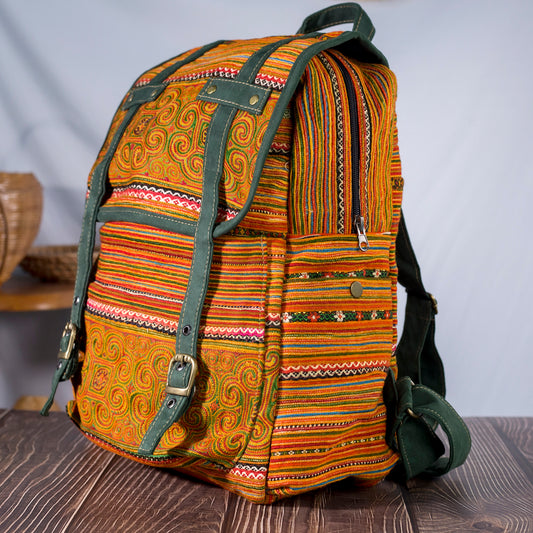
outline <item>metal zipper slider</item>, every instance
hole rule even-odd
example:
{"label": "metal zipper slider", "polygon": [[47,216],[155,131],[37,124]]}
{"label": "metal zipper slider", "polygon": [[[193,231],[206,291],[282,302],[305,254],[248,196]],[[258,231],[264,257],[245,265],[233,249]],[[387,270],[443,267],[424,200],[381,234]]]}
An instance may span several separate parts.
{"label": "metal zipper slider", "polygon": [[367,238],[364,218],[361,216],[355,216],[355,224],[357,232],[358,239],[359,245],[359,249],[364,252],[368,250],[369,246],[369,242]]}

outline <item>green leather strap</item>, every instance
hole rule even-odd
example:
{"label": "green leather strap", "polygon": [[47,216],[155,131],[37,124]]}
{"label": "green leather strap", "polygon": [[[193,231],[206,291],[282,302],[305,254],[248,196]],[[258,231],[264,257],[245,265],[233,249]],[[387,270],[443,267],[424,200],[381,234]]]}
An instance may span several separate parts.
{"label": "green leather strap", "polygon": [[[405,377],[398,380],[395,385],[397,396],[397,408],[391,430],[395,446],[399,452],[401,457],[396,473],[406,480],[423,473],[434,476],[442,475],[454,468],[463,464],[471,448],[471,441],[469,431],[462,419],[444,398],[431,389],[423,385],[415,385],[409,378]],[[449,449],[448,457],[444,456],[445,446],[435,432],[437,425],[443,429],[448,439]]]}
{"label": "green leather strap", "polygon": [[[73,376],[77,366],[79,337],[81,333],[82,318],[93,261],[93,253],[96,237],[96,224],[98,212],[106,191],[108,171],[109,166],[124,132],[131,120],[142,103],[157,98],[163,87],[162,82],[175,71],[184,65],[196,59],[224,41],[218,41],[202,47],[185,58],[169,66],[153,78],[149,84],[130,90],[130,97],[126,98],[124,106],[127,112],[122,122],[115,133],[107,151],[103,159],[95,169],[92,176],[88,198],[86,202],[78,252],[77,274],[70,320],[67,324],[61,342],[57,366],[52,379],[52,387],[50,395],[41,412],[43,416],[47,416],[52,405],[57,388],[59,382],[68,380]],[[69,360],[68,364],[61,362]]]}
{"label": "green leather strap", "polygon": [[[178,359],[174,358],[170,364],[166,395],[155,417],[149,426],[138,450],[139,455],[152,455],[164,434],[185,412],[190,402],[190,394],[174,394],[173,379],[177,382],[182,381],[181,374],[175,369],[193,365],[197,354],[197,342],[203,305],[208,286],[213,252],[213,234],[215,226],[218,204],[219,188],[229,130],[238,109],[232,101],[219,103],[210,121],[204,154],[204,169],[202,183],[202,200],[201,209],[195,232],[193,253],[187,288],[181,310],[176,335],[176,352]],[[260,68],[266,60],[275,50],[293,39],[289,38],[265,46],[253,54],[242,67],[235,80],[244,86],[253,82]]]}
{"label": "green leather strap", "polygon": [[398,280],[405,288],[407,292],[407,299],[403,332],[396,351],[399,377],[407,376],[416,383],[424,384],[444,396],[445,392],[445,380],[442,362],[434,341],[435,331],[435,316],[438,312],[436,299],[425,289],[422,281],[420,269],[409,238],[404,217],[402,212],[396,243],[396,257],[398,268]]}
{"label": "green leather strap", "polygon": [[310,15],[306,18],[297,32],[299,34],[304,34],[325,29],[332,26],[345,23],[353,23],[353,31],[358,32],[371,41],[375,33],[375,29],[369,17],[359,4],[350,2],[335,5],[325,8]]}
{"label": "green leather strap", "polygon": [[[387,443],[400,453],[401,459],[395,473],[405,480],[422,473],[440,475],[463,463],[469,452],[471,444],[469,431],[461,418],[444,398],[445,384],[443,366],[434,341],[437,306],[435,298],[425,290],[421,277],[420,269],[413,250],[402,213],[396,243],[396,254],[399,281],[407,290],[406,314],[403,333],[396,351],[398,370],[398,381],[390,374],[384,389],[384,398],[387,409]],[[448,458],[444,457],[445,446],[435,432],[436,426],[441,426],[447,436],[450,450]]]}
{"label": "green leather strap", "polygon": [[[196,345],[202,306],[207,288],[212,252],[213,238],[228,232],[239,223],[248,211],[253,200],[271,143],[279,125],[283,113],[299,83],[302,74],[310,59],[321,51],[336,46],[353,42],[356,50],[360,49],[371,55],[373,61],[386,62],[385,58],[368,41],[358,33],[346,32],[339,37],[315,43],[301,53],[296,60],[291,70],[290,75],[273,112],[258,155],[249,194],[242,209],[232,220],[215,225],[218,190],[221,169],[219,165],[225,149],[227,132],[236,110],[233,102],[226,104],[221,102],[211,119],[205,151],[202,199],[202,206],[198,223],[194,230],[194,243],[193,258],[186,295],[180,315],[177,331],[176,353],[196,357]],[[152,455],[165,432],[183,415],[189,404],[185,397],[176,397],[167,392],[158,413],[148,428],[138,451],[140,455]],[[266,46],[251,56],[236,78],[237,82],[251,83],[262,64],[278,47],[296,38],[291,37]],[[174,221],[174,230],[190,235],[191,227],[185,227]],[[172,364],[169,373],[169,387],[173,375]],[[312,33],[305,37],[313,37]],[[158,221],[153,221],[157,227]]]}

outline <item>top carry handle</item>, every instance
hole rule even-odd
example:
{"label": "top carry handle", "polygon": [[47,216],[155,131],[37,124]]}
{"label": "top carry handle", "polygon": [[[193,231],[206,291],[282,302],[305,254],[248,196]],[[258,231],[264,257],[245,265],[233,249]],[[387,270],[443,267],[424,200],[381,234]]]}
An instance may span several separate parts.
{"label": "top carry handle", "polygon": [[353,31],[357,31],[370,40],[372,39],[375,33],[375,29],[369,17],[359,4],[348,2],[347,3],[339,4],[325,8],[306,17],[297,33],[309,33],[317,31],[333,26],[346,23],[353,23]]}

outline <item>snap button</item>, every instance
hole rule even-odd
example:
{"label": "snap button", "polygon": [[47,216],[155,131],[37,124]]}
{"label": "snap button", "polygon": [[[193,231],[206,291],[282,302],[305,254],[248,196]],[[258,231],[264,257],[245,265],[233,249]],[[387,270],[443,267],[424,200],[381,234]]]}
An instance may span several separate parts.
{"label": "snap button", "polygon": [[252,106],[258,103],[259,101],[259,97],[258,95],[254,95],[250,98],[249,102]]}
{"label": "snap button", "polygon": [[355,281],[351,283],[350,289],[351,295],[355,298],[360,298],[363,292],[363,288],[360,282],[356,281]]}
{"label": "snap button", "polygon": [[210,95],[211,94],[215,93],[217,89],[217,86],[215,85],[211,85],[206,89],[206,93]]}

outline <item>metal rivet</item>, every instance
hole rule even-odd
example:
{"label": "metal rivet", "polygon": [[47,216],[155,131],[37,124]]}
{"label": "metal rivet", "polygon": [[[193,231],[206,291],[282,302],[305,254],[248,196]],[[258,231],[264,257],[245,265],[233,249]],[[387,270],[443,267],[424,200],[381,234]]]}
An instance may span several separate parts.
{"label": "metal rivet", "polygon": [[153,98],[157,96],[158,92],[158,91],[159,90],[155,89],[151,92],[150,96]]}
{"label": "metal rivet", "polygon": [[80,297],[78,296],[77,295],[74,299],[74,304],[77,305],[80,303]]}
{"label": "metal rivet", "polygon": [[363,288],[360,282],[356,281],[355,281],[351,284],[350,289],[351,295],[355,298],[360,298],[363,292]]}
{"label": "metal rivet", "polygon": [[250,98],[249,102],[252,106],[258,103],[259,101],[259,97],[258,95],[254,95]]}
{"label": "metal rivet", "polygon": [[206,93],[208,94],[212,94],[216,92],[217,88],[217,86],[215,85],[211,85],[206,89]]}
{"label": "metal rivet", "polygon": [[183,336],[184,335],[189,335],[192,331],[192,327],[189,325],[185,325],[182,329]]}
{"label": "metal rivet", "polygon": [[167,408],[171,409],[175,406],[176,402],[176,400],[172,398],[168,400],[166,404]]}
{"label": "metal rivet", "polygon": [[132,94],[128,97],[127,101],[129,102],[133,101],[133,94]]}

